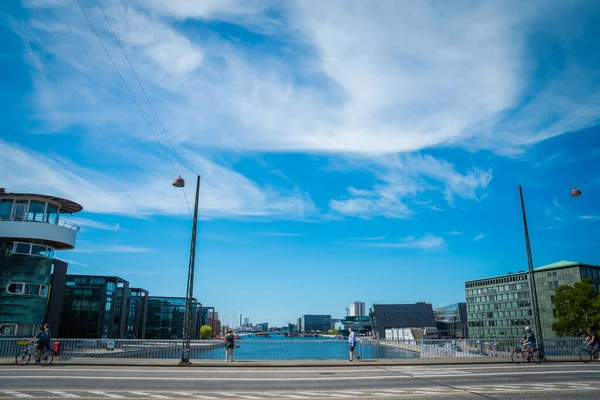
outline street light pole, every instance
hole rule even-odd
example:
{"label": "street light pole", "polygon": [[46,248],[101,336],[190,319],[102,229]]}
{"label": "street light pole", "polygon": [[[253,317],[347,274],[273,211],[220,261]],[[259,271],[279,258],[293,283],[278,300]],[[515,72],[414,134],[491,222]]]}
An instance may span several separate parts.
{"label": "street light pole", "polygon": [[523,194],[521,185],[519,185],[519,189],[523,220],[527,255],[530,292],[532,304],[534,324],[537,337],[537,342],[539,347],[543,352],[543,336],[539,312],[539,308],[536,285],[530,243]]}
{"label": "street light pole", "polygon": [[[190,364],[191,337],[193,328],[193,314],[195,311],[193,301],[193,291],[195,260],[196,236],[198,214],[198,210],[200,183],[201,178],[198,174],[197,179],[194,210],[190,251],[186,297],[186,307],[184,319],[183,334],[183,342],[182,357],[179,365],[185,365]],[[173,181],[173,186],[182,188],[186,185],[184,181],[180,176]]]}

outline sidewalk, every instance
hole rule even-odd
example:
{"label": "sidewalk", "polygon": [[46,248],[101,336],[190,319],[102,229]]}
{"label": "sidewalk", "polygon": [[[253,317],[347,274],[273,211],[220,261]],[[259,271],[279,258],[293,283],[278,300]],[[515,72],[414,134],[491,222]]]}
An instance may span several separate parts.
{"label": "sidewalk", "polygon": [[[363,359],[350,362],[346,360],[237,360],[232,363],[226,363],[222,360],[191,359],[192,364],[184,367],[224,367],[228,368],[243,367],[261,368],[270,367],[369,367],[437,365],[462,365],[485,364],[497,364],[512,363],[510,357],[469,357],[467,358],[410,358],[388,359]],[[75,358],[69,359],[55,358],[53,365],[80,366],[110,366],[155,367],[179,367],[179,359],[139,359],[117,358]],[[571,362],[581,362],[577,356],[551,356],[544,363]],[[15,358],[0,358],[0,365],[15,365]]]}

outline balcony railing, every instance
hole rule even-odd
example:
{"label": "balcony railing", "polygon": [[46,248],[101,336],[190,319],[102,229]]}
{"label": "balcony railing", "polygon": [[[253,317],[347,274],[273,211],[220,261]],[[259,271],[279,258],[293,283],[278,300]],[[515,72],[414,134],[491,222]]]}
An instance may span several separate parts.
{"label": "balcony railing", "polygon": [[52,224],[65,227],[73,230],[79,233],[80,227],[76,224],[69,221],[60,219],[57,221],[51,221],[47,220],[42,216],[37,216],[33,218],[24,217],[22,218],[14,218],[0,217],[0,222],[5,221],[28,222],[41,223],[45,223]]}

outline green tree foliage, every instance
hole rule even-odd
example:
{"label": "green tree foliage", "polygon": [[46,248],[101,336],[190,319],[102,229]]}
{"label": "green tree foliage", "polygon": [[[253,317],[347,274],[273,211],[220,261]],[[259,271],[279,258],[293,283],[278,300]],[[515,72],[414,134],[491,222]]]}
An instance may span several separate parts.
{"label": "green tree foliage", "polygon": [[212,334],[212,327],[208,325],[203,325],[200,329],[200,338],[203,339],[207,339],[211,338]]}
{"label": "green tree foliage", "polygon": [[329,329],[328,334],[333,335],[339,335],[339,330],[330,330]]}
{"label": "green tree foliage", "polygon": [[557,314],[557,320],[552,325],[553,330],[561,337],[567,336],[571,336],[575,337],[584,335],[586,327],[598,328],[600,320],[598,313],[600,310],[600,297],[589,279],[585,279],[581,282],[578,282],[572,285],[564,285],[557,287],[554,299],[554,304]]}

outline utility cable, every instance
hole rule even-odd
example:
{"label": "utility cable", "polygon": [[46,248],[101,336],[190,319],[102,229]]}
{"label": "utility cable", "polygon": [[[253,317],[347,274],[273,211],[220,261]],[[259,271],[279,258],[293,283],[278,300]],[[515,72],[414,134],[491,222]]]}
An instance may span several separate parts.
{"label": "utility cable", "polygon": [[76,0],[79,6],[87,20],[95,35],[98,39],[121,80],[147,125],[168,161],[176,173],[178,173],[177,169],[173,163],[167,152],[154,131],[150,123],[143,112],[140,106],[126,82],[109,52],[103,41],[98,33],[81,3],[80,0]]}

